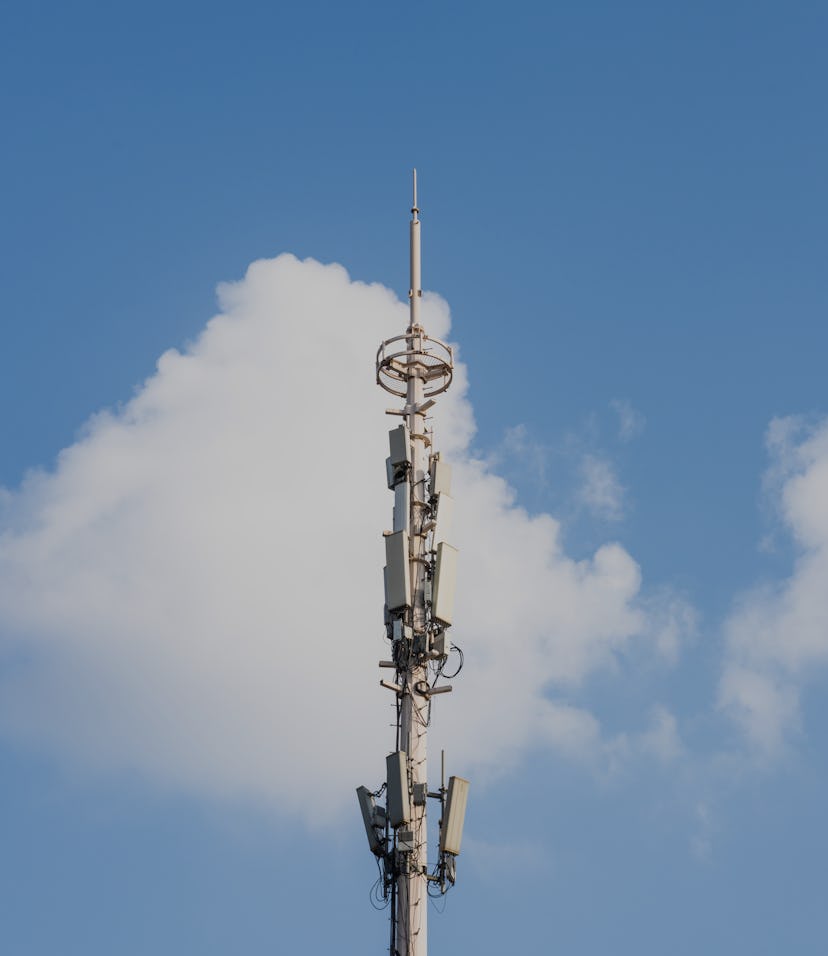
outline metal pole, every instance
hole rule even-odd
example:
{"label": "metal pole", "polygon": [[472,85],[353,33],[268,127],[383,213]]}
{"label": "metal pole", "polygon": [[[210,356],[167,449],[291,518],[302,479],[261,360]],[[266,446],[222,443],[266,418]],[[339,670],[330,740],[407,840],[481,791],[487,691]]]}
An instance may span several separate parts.
{"label": "metal pole", "polygon": [[[427,504],[428,449],[426,443],[425,414],[416,410],[423,404],[424,383],[414,354],[409,355],[409,374],[406,399],[412,456],[410,506],[410,566],[414,641],[425,640],[426,617],[425,600],[425,535],[422,531]],[[398,937],[397,945],[401,956],[427,956],[427,809],[425,801],[413,807],[412,827],[414,851],[408,855],[404,869],[398,876],[397,905]],[[427,744],[428,698],[411,691],[402,698],[400,749],[408,754],[411,785],[427,783]],[[415,170],[410,238],[410,318],[406,341],[408,353],[422,352],[422,329],[419,323],[420,304],[422,295],[421,282],[420,225],[417,205]],[[412,659],[407,669],[406,686],[412,690],[428,679],[427,666]]]}
{"label": "metal pole", "polygon": [[[406,331],[383,342],[377,353],[377,384],[406,403],[402,409],[387,409],[388,414],[401,416],[405,425],[391,430],[388,484],[395,492],[394,532],[386,532],[386,633],[392,644],[393,661],[380,661],[380,667],[394,667],[397,682],[379,681],[397,696],[397,750],[386,759],[388,769],[386,810],[379,817],[368,788],[357,788],[371,850],[382,860],[384,893],[391,903],[391,956],[427,956],[427,916],[429,879],[444,891],[445,854],[460,852],[440,847],[439,875],[428,873],[426,802],[429,796],[427,781],[427,735],[431,696],[452,690],[449,685],[436,686],[449,651],[445,633],[451,624],[456,550],[445,543],[446,522],[450,520],[449,469],[433,451],[425,413],[453,381],[452,347],[426,334],[419,319],[422,300],[420,226],[415,170],[410,226],[410,316]],[[440,803],[444,804],[444,782],[441,775]],[[434,670],[433,681],[428,680],[430,667]]]}

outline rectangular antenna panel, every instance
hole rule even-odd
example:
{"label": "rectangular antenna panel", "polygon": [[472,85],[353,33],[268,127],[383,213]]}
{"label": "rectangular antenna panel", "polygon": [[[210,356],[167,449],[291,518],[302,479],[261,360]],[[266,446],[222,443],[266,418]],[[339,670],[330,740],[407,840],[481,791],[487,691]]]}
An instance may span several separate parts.
{"label": "rectangular antenna panel", "polygon": [[388,755],[386,759],[387,771],[387,800],[389,821],[392,828],[407,824],[411,818],[407,771],[407,754],[401,751]]}
{"label": "rectangular antenna panel", "polygon": [[409,571],[409,537],[407,532],[403,530],[390,535],[385,535],[386,565],[384,572],[386,605],[391,612],[411,605],[411,585]]}
{"label": "rectangular antenna panel", "polygon": [[393,489],[395,487],[396,479],[396,473],[390,457],[385,459],[386,467],[386,471],[387,485],[389,489]]}
{"label": "rectangular antenna panel", "polygon": [[411,448],[409,436],[409,431],[406,425],[402,424],[389,431],[389,437],[390,457],[392,466],[397,467],[411,462]]}
{"label": "rectangular antenna panel", "polygon": [[430,492],[433,497],[443,493],[450,494],[451,490],[451,465],[439,459],[433,459],[431,465],[431,485]]}
{"label": "rectangular antenna panel", "polygon": [[396,485],[394,489],[395,497],[393,530],[396,532],[409,530],[410,500],[410,485],[408,481],[403,481]]}
{"label": "rectangular antenna panel", "polygon": [[371,851],[378,855],[382,855],[382,843],[374,826],[376,810],[374,796],[366,787],[361,786],[357,788],[357,794],[368,840]]}
{"label": "rectangular antenna panel", "polygon": [[445,813],[440,835],[440,851],[457,856],[460,852],[468,795],[469,782],[463,778],[452,776],[449,781]]}
{"label": "rectangular antenna panel", "polygon": [[405,624],[401,618],[395,618],[392,627],[392,640],[400,640],[404,638],[408,640],[411,640],[413,636],[413,631],[411,627]]}
{"label": "rectangular antenna panel", "polygon": [[436,517],[434,530],[433,545],[435,549],[438,544],[450,538],[452,529],[453,519],[454,501],[446,492],[440,492],[437,497]]}
{"label": "rectangular antenna panel", "polygon": [[405,830],[399,830],[397,836],[397,851],[401,853],[413,853],[417,849],[413,830]]}
{"label": "rectangular antenna panel", "polygon": [[456,584],[457,558],[458,552],[456,548],[442,541],[437,547],[437,553],[435,571],[433,581],[433,594],[432,613],[434,618],[446,625],[451,625],[453,616],[454,597]]}

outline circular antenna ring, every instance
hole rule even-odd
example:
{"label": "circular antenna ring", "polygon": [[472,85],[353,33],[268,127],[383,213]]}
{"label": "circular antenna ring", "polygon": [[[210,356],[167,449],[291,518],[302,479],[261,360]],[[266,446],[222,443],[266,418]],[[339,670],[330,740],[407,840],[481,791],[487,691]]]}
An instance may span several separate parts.
{"label": "circular antenna ring", "polygon": [[[432,397],[447,390],[453,379],[453,352],[451,346],[422,332],[399,335],[382,342],[376,357],[376,381],[384,390],[398,397],[407,398],[407,383],[414,376],[421,378],[425,382],[424,397]],[[412,347],[412,342],[416,342],[416,347]]]}

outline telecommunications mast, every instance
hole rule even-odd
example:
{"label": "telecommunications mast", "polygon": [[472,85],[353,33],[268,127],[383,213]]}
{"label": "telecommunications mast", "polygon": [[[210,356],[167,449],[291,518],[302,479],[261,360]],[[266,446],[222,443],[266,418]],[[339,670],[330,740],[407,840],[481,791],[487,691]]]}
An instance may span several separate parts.
{"label": "telecommunications mast", "polygon": [[[390,956],[427,956],[427,898],[446,892],[454,884],[468,792],[468,780],[452,776],[446,788],[443,770],[439,788],[429,792],[427,780],[427,735],[433,697],[451,691],[451,685],[441,682],[450,652],[456,651],[462,665],[462,653],[447,638],[453,617],[457,551],[448,541],[453,504],[450,494],[451,468],[434,449],[426,413],[435,403],[435,397],[450,386],[453,374],[452,347],[426,334],[420,322],[421,287],[420,226],[415,169],[410,227],[410,317],[406,332],[382,343],[376,357],[377,384],[406,403],[400,408],[386,410],[403,421],[389,432],[390,455],[386,462],[388,488],[394,491],[393,530],[385,532],[385,631],[391,645],[391,660],[380,661],[380,667],[394,672],[394,680],[380,680],[381,685],[394,694],[396,706],[396,738],[393,751],[386,758],[386,781],[376,792],[360,786],[357,791],[369,844],[381,867],[377,896],[391,906]],[[437,863],[429,873],[427,854],[427,799],[440,802],[439,846]],[[385,806],[376,802],[385,793]]]}

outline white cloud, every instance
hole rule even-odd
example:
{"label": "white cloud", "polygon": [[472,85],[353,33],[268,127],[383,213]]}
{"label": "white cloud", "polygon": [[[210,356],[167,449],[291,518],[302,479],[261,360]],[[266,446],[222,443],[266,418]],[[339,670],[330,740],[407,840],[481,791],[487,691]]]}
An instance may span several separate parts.
{"label": "white cloud", "polygon": [[537,489],[545,489],[548,485],[548,461],[551,453],[548,448],[533,438],[524,423],[506,429],[504,436],[498,447],[494,449],[487,459],[489,465],[494,469],[518,463],[522,475],[528,476]]}
{"label": "white cloud", "polygon": [[677,663],[682,645],[696,636],[698,624],[696,609],[680,594],[672,588],[662,588],[652,595],[645,603],[651,637],[662,658],[673,664]]}
{"label": "white cloud", "polygon": [[646,424],[646,420],[643,414],[634,408],[630,400],[617,398],[610,401],[610,406],[616,413],[619,419],[618,434],[619,441],[629,442],[643,433]]}
{"label": "white cloud", "polygon": [[605,520],[616,521],[621,519],[623,515],[624,490],[617,477],[611,463],[606,459],[593,454],[585,454],[581,462],[580,474],[581,482],[578,496],[581,503],[594,515]]}
{"label": "white cloud", "polygon": [[[388,398],[374,384],[372,357],[380,340],[403,329],[407,310],[386,288],[351,281],[342,267],[284,257],[252,264],[243,280],[219,287],[221,310],[187,352],[168,351],[138,394],[120,410],[93,417],[79,440],[60,454],[54,471],[32,473],[18,491],[3,494],[0,545],[0,630],[4,660],[0,716],[2,730],[85,764],[137,771],[156,783],[215,796],[247,799],[318,822],[351,803],[353,786],[379,780],[390,739],[391,699],[378,685],[377,660],[387,653],[381,626],[381,530],[390,523],[391,502],[384,479]],[[435,703],[436,727],[462,769],[496,773],[530,746],[546,746],[575,756],[600,746],[600,727],[592,715],[552,700],[553,689],[578,685],[595,669],[613,665],[634,640],[659,649],[654,614],[640,598],[640,568],[619,544],[606,544],[588,560],[574,561],[563,552],[557,520],[523,512],[506,482],[467,451],[475,427],[460,363],[453,389],[437,406],[437,445],[454,464],[461,577],[454,639],[466,649],[466,668],[452,696]],[[430,332],[444,337],[449,331],[448,308],[437,296],[427,296],[423,313]],[[603,493],[614,501],[612,481]]]}
{"label": "white cloud", "polygon": [[643,763],[667,765],[672,764],[686,754],[676,718],[664,705],[656,705],[651,709],[649,723],[643,730],[636,732],[623,731],[611,736],[602,736],[600,725],[589,715],[593,722],[592,737],[589,747],[583,749],[583,753],[602,777],[609,779]]}
{"label": "white cloud", "polygon": [[708,802],[704,800],[699,800],[694,808],[695,831],[690,840],[690,848],[693,855],[701,864],[710,862],[713,851],[713,840],[715,829],[712,810]]}
{"label": "white cloud", "polygon": [[466,833],[463,838],[463,867],[467,866],[483,881],[493,883],[500,881],[504,872],[519,873],[524,879],[530,874],[535,876],[552,870],[553,864],[549,849],[540,845],[537,841],[522,839],[506,842],[498,842],[476,838],[473,834]]}
{"label": "white cloud", "polygon": [[828,421],[810,427],[798,418],[775,419],[768,428],[767,443],[771,459],[765,487],[776,495],[781,516],[797,547],[798,555],[792,574],[784,583],[762,586],[742,597],[726,625],[727,658],[720,687],[720,704],[737,722],[758,754],[766,758],[779,754],[787,737],[800,726],[800,695],[807,681],[828,663],[828,460]]}
{"label": "white cloud", "polygon": [[663,706],[659,705],[653,710],[651,727],[642,734],[640,740],[640,747],[643,752],[654,756],[661,761],[667,763],[674,761],[681,755],[683,749],[675,716]]}

